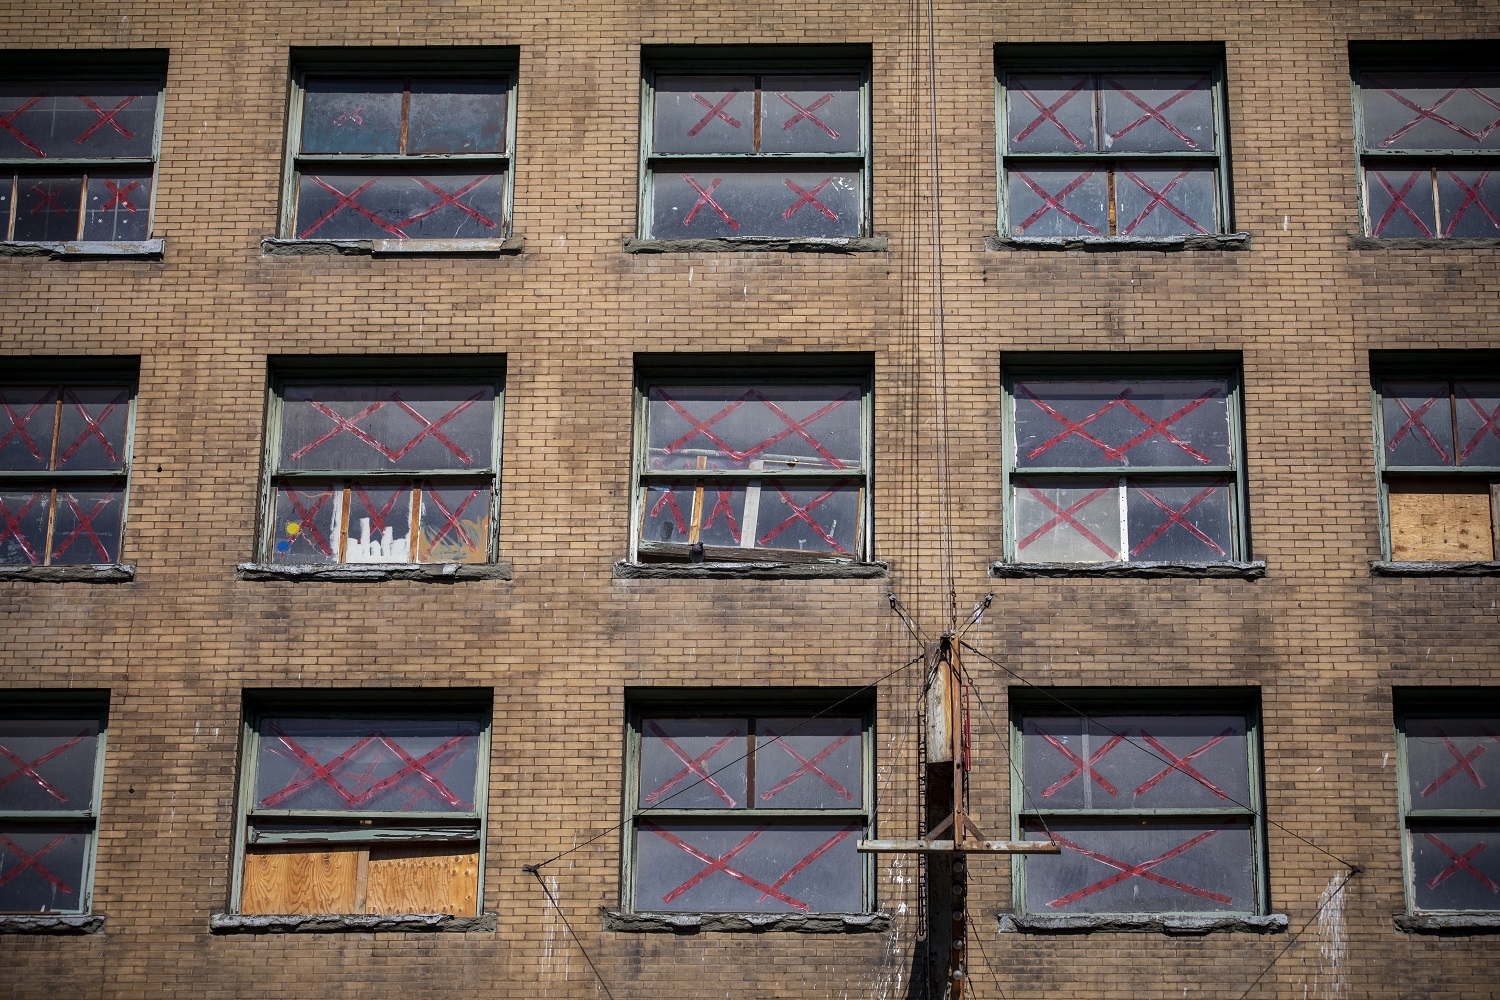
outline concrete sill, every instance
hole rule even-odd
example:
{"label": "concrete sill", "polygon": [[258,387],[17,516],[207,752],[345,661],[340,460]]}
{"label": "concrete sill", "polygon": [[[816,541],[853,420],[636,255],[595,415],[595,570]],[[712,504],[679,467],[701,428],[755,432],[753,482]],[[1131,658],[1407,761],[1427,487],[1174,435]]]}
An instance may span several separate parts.
{"label": "concrete sill", "polygon": [[104,916],[95,914],[9,914],[0,916],[0,934],[53,935],[61,936],[98,934],[104,932]]}
{"label": "concrete sill", "polygon": [[493,932],[497,929],[497,913],[488,913],[475,917],[461,917],[450,914],[359,914],[251,915],[216,913],[211,916],[209,927],[212,934],[313,933],[446,932],[451,933]]}
{"label": "concrete sill", "polygon": [[885,579],[890,569],[885,562],[796,563],[788,562],[691,563],[635,563],[620,559],[613,567],[613,579]]}
{"label": "concrete sill", "polygon": [[160,259],[164,251],[164,239],[159,238],[141,241],[0,241],[0,257],[44,257],[50,259],[79,259],[115,257],[151,259]]}
{"label": "concrete sill", "polygon": [[444,240],[427,239],[321,240],[284,239],[267,237],[260,242],[263,254],[271,256],[328,256],[332,255],[377,256],[451,256],[494,257],[518,255],[524,248],[524,240],[517,238],[501,240],[466,239]]}
{"label": "concrete sill", "polygon": [[998,561],[991,564],[989,574],[992,578],[1013,579],[1061,577],[1175,578],[1203,578],[1259,580],[1266,576],[1265,561],[1179,562],[1028,563],[1014,563]]}
{"label": "concrete sill", "polygon": [[1247,232],[1153,237],[1034,237],[994,235],[985,236],[985,250],[1029,250],[1052,251],[1082,250],[1090,252],[1159,251],[1248,250],[1251,246],[1251,235]]}
{"label": "concrete sill", "polygon": [[1441,250],[1464,249],[1500,249],[1500,239],[1494,238],[1383,238],[1354,234],[1350,234],[1348,238],[1349,249],[1366,250]]}
{"label": "concrete sill", "polygon": [[236,565],[236,579],[255,581],[293,581],[304,580],[350,582],[378,582],[390,580],[411,580],[420,582],[447,583],[476,580],[513,580],[513,565],[508,562],[477,564],[443,563],[417,564],[356,563],[324,565],[291,565],[248,562]]}
{"label": "concrete sill", "polygon": [[22,581],[64,583],[76,582],[97,583],[120,583],[134,581],[137,568],[132,564],[85,564],[81,565],[27,566],[0,566],[0,581]]}
{"label": "concrete sill", "polygon": [[1177,936],[1194,936],[1225,932],[1241,932],[1262,934],[1287,932],[1288,920],[1285,914],[1255,915],[1162,915],[1142,914],[1036,915],[999,913],[998,928],[1001,933],[1056,934],[1077,934],[1101,932],[1146,932]]}
{"label": "concrete sill", "polygon": [[1370,562],[1371,574],[1378,576],[1432,577],[1437,576],[1500,576],[1500,561],[1431,562],[1427,561],[1391,561],[1375,560]]}
{"label": "concrete sill", "polygon": [[760,237],[688,239],[677,240],[627,239],[623,242],[623,252],[635,254],[651,254],[701,252],[817,252],[847,254],[889,251],[889,241],[886,236],[851,238],[784,238]]}
{"label": "concrete sill", "polygon": [[1454,912],[1441,913],[1398,914],[1394,916],[1394,924],[1398,930],[1413,933],[1447,935],[1500,934],[1500,912]]}
{"label": "concrete sill", "polygon": [[610,931],[652,933],[747,932],[832,933],[852,933],[883,932],[889,929],[891,921],[888,913],[849,914],[845,913],[810,914],[754,913],[633,912],[601,909],[604,930]]}

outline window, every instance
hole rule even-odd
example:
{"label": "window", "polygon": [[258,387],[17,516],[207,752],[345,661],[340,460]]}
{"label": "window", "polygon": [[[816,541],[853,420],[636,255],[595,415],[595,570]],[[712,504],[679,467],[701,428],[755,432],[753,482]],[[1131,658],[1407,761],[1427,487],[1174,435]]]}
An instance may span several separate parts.
{"label": "window", "polygon": [[1398,703],[1398,738],[1403,771],[1401,787],[1409,909],[1413,911],[1500,911],[1500,704],[1494,690],[1457,692],[1412,692]]}
{"label": "window", "polygon": [[1477,377],[1457,378],[1439,377],[1442,361],[1430,366],[1422,357],[1392,358],[1374,361],[1395,377],[1376,377],[1378,448],[1383,485],[1389,558],[1399,561],[1486,561],[1496,559],[1493,497],[1500,484],[1500,378],[1482,378],[1486,364],[1478,358],[1455,364],[1450,358],[1448,372],[1459,368]]}
{"label": "window", "polygon": [[1006,455],[1010,517],[1007,526],[1008,550],[1013,561],[1032,563],[1152,562],[1207,562],[1243,560],[1246,552],[1240,461],[1237,365],[1216,360],[1197,365],[1164,362],[1154,367],[1137,362],[1093,357],[1063,364],[1012,362],[1006,384],[1009,430]]}
{"label": "window", "polygon": [[43,698],[29,692],[5,692],[0,709],[0,913],[85,913],[89,912],[105,738],[105,706],[103,698]]}
{"label": "window", "polygon": [[997,52],[1002,127],[1000,137],[1002,232],[1014,237],[1077,238],[1156,238],[1226,233],[1230,214],[1222,61],[1222,53],[1198,49],[1164,50],[1161,57],[1102,49],[1097,59],[1080,58],[1078,51],[1039,46],[1001,46]]}
{"label": "window", "polygon": [[511,93],[514,59],[456,55],[417,63],[366,51],[359,54],[308,58],[296,74],[289,140],[283,235],[294,239],[409,241],[500,241],[509,236],[513,121]]}
{"label": "window", "polygon": [[1415,48],[1354,53],[1356,106],[1365,233],[1376,238],[1500,238],[1500,143],[1500,73],[1494,72],[1493,52],[1480,53],[1473,59],[1461,48],[1445,51]]}
{"label": "window", "polygon": [[786,365],[770,369],[750,358],[722,366],[725,371],[738,370],[740,377],[727,379],[647,373],[639,383],[634,559],[649,561],[775,561],[860,560],[868,559],[869,377],[845,367],[809,368],[792,375]]}
{"label": "window", "polygon": [[849,238],[868,235],[868,59],[832,58],[821,59],[749,60],[694,51],[692,56],[664,54],[650,61],[646,74],[642,235],[657,240],[748,237]]}
{"label": "window", "polygon": [[150,62],[105,58],[93,53],[89,65],[114,65],[116,72],[84,75],[30,74],[29,59],[19,60],[22,72],[0,81],[0,235],[6,240],[25,242],[135,242],[149,239],[165,60]]}
{"label": "window", "polygon": [[1021,754],[1021,780],[1013,794],[1017,835],[1034,840],[1050,839],[1061,847],[1061,856],[1039,856],[1019,861],[1018,904],[1028,914],[1154,913],[1261,913],[1264,896],[1262,833],[1259,818],[1259,754],[1256,716],[1243,699],[1213,699],[1170,692],[1057,692],[1057,696],[1086,715],[1060,711],[1056,702],[1021,700],[1011,739]]}
{"label": "window", "polygon": [[286,564],[384,563],[484,563],[494,559],[494,525],[498,486],[501,389],[498,374],[477,369],[465,378],[439,377],[392,380],[285,379],[275,384],[268,447],[269,487],[263,548],[266,562]]}
{"label": "window", "polygon": [[479,914],[489,756],[489,694],[453,694],[440,699],[418,692],[374,698],[364,691],[294,699],[283,695],[255,699],[246,711],[239,838],[242,865],[237,873],[237,911],[244,914],[384,914],[443,913],[471,917]]}
{"label": "window", "polygon": [[[133,419],[134,377],[122,371],[100,373],[98,377],[58,379],[40,373],[35,379],[0,382],[0,564],[25,566],[117,564],[125,515]],[[21,373],[30,365],[14,363],[12,370]]]}
{"label": "window", "polygon": [[868,827],[871,792],[870,723],[867,707],[836,691],[816,702],[808,695],[776,699],[762,695],[715,696],[638,704],[632,714],[629,737],[634,770],[627,787],[628,848],[626,908],[639,912],[670,911],[796,913],[866,912],[871,909],[869,864],[855,849]]}

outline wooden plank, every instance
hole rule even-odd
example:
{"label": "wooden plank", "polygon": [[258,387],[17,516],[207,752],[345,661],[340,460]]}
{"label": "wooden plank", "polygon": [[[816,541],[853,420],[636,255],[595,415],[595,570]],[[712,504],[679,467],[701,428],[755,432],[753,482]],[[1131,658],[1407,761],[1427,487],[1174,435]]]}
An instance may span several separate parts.
{"label": "wooden plank", "polygon": [[366,897],[366,912],[387,914],[406,913],[444,913],[462,916],[478,916],[478,844],[463,845],[422,845],[399,847],[372,846],[369,851],[369,864]]}
{"label": "wooden plank", "polygon": [[360,850],[354,848],[332,849],[284,848],[252,849],[246,852],[240,912],[247,914],[297,914],[320,913],[343,914],[359,912],[356,906],[356,881]]}
{"label": "wooden plank", "polygon": [[1388,502],[1392,560],[1401,561],[1454,561],[1491,560],[1495,558],[1494,534],[1491,518],[1490,485],[1478,480],[1428,478],[1393,480],[1389,483]]}

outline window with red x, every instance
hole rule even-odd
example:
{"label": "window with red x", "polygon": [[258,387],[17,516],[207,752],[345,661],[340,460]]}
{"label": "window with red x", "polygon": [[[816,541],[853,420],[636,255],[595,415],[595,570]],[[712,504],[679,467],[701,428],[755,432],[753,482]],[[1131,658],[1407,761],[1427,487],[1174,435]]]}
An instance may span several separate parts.
{"label": "window with red x", "polygon": [[1262,910],[1264,876],[1259,813],[1259,757],[1255,716],[1243,707],[1202,703],[1184,705],[1178,696],[1133,692],[1117,697],[1084,698],[1064,695],[1082,714],[1057,714],[1056,702],[1019,713],[1013,736],[1021,761],[1022,780],[1014,795],[1018,836],[1051,840],[1062,848],[1060,857],[1023,860],[1017,895],[1025,913],[1042,914],[1221,912],[1255,914]]}
{"label": "window with red x", "polygon": [[731,72],[735,60],[719,60],[711,67],[661,62],[648,71],[644,198],[641,224],[643,237],[661,240],[713,238],[850,238],[868,235],[868,158],[867,71],[863,62],[789,66],[773,71],[749,65]]}
{"label": "window with red x", "polygon": [[1408,692],[1397,719],[1403,776],[1401,789],[1408,884],[1408,906],[1411,911],[1500,911],[1500,701],[1495,690],[1459,692]]}
{"label": "window with red x", "polygon": [[1069,65],[1037,50],[1020,47],[1000,50],[1002,233],[1015,238],[1138,239],[1221,234],[1230,228],[1221,61],[1202,58],[1163,62],[1123,61]]}
{"label": "window with red x", "polygon": [[95,78],[40,76],[0,80],[0,238],[20,242],[139,242],[150,238],[163,74],[158,70]]}
{"label": "window with red x", "polygon": [[104,376],[98,381],[37,381],[0,383],[0,564],[27,566],[95,565],[119,563],[129,474],[134,385],[125,378]]}
{"label": "window with red x", "polygon": [[86,913],[90,908],[95,838],[104,749],[105,707],[100,698],[37,699],[31,693],[4,692],[0,709],[0,913]]}
{"label": "window with red x", "polygon": [[378,563],[485,563],[494,559],[494,521],[498,487],[500,387],[498,376],[469,378],[321,381],[291,379],[276,384],[267,456],[271,472],[261,544],[265,562],[282,564]]}
{"label": "window with red x", "polygon": [[1240,463],[1238,385],[1232,373],[1200,369],[1162,377],[1062,377],[1013,372],[1007,383],[1008,427],[1008,558],[1021,563],[1206,562],[1240,561],[1246,558]]}
{"label": "window with red x", "polygon": [[855,850],[869,823],[869,723],[862,706],[847,701],[823,715],[804,698],[774,707],[763,699],[641,707],[634,715],[630,732],[636,769],[629,782],[627,805],[630,828],[626,906],[636,911],[761,912],[773,913],[864,912],[870,909],[868,864]]}

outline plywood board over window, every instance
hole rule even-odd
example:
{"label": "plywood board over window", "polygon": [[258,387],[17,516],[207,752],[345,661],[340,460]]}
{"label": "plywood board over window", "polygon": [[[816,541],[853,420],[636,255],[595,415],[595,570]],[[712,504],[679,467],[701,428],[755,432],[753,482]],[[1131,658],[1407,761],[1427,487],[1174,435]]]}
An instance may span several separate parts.
{"label": "plywood board over window", "polygon": [[1492,486],[1482,481],[1444,481],[1437,478],[1391,482],[1388,496],[1392,559],[1411,561],[1452,561],[1491,560],[1495,558],[1491,511]]}
{"label": "plywood board over window", "polygon": [[478,844],[385,847],[315,848],[286,847],[250,850],[246,852],[240,912],[248,914],[323,913],[362,913],[383,914],[438,913],[471,916],[478,915]]}

